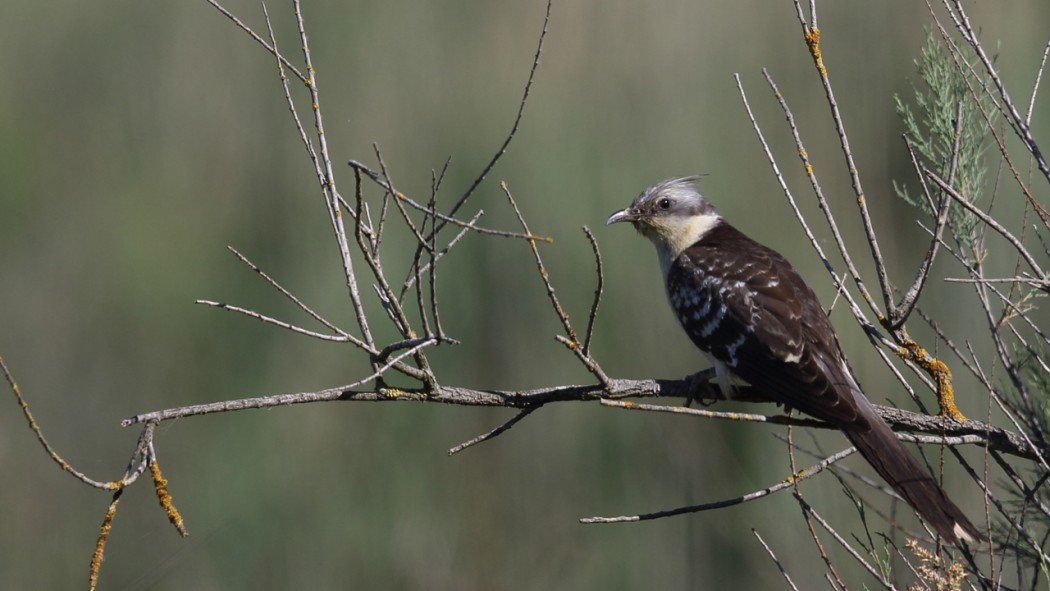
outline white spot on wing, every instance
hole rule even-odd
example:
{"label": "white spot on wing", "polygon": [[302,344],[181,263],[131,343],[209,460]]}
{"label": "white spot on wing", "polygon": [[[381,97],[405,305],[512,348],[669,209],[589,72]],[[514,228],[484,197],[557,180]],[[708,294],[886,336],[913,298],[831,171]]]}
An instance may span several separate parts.
{"label": "white spot on wing", "polygon": [[701,328],[700,335],[703,338],[708,338],[717,329],[725,315],[727,310],[726,306],[723,303],[718,309],[714,317],[710,320]]}
{"label": "white spot on wing", "polygon": [[741,334],[733,343],[726,347],[726,351],[728,359],[727,365],[731,367],[736,367],[738,361],[736,357],[736,350],[745,343],[747,338],[746,334]]}
{"label": "white spot on wing", "polygon": [[959,523],[955,523],[953,527],[953,532],[957,538],[966,542],[972,544],[976,542],[975,538],[962,527]]}
{"label": "white spot on wing", "polygon": [[699,316],[706,316],[710,312],[712,304],[712,298],[705,298],[702,306],[697,312]]}

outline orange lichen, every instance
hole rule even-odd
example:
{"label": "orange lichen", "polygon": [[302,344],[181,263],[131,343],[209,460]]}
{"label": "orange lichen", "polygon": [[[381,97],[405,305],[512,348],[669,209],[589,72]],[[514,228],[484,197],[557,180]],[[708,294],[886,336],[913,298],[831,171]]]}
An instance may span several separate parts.
{"label": "orange lichen", "polygon": [[89,579],[89,589],[93,591],[97,588],[101,566],[104,554],[105,545],[112,528],[112,524],[123,489],[119,489],[114,495],[112,500],[107,510],[97,538],[95,547],[90,564]]}
{"label": "orange lichen", "polygon": [[897,350],[897,354],[903,359],[915,362],[934,379],[937,385],[937,396],[940,416],[946,416],[958,421],[962,422],[967,420],[958,408],[955,402],[951,371],[945,363],[931,356],[926,350],[910,339],[905,339]]}
{"label": "orange lichen", "polygon": [[827,78],[827,71],[823,63],[822,54],[820,47],[820,30],[816,27],[809,27],[806,31],[804,36],[819,73],[823,78]]}
{"label": "orange lichen", "polygon": [[167,485],[168,481],[163,476],[159,467],[159,463],[154,460],[149,463],[149,468],[152,476],[157,497],[161,506],[165,511],[169,520],[172,524],[182,536],[187,536],[188,532],[184,524],[183,519],[174,505],[170,494],[167,489]]}

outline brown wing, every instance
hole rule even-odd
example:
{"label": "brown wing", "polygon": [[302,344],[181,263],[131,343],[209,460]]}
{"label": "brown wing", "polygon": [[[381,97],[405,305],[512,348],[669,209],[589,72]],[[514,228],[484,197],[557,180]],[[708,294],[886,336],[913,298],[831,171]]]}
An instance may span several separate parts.
{"label": "brown wing", "polygon": [[668,296],[692,341],[758,389],[807,414],[838,426],[879,474],[943,537],[951,542],[980,540],[985,538],[893,434],[849,375],[835,333],[814,293],[785,259],[775,252],[755,242],[724,223],[680,255],[668,272]]}
{"label": "brown wing", "polygon": [[[696,345],[726,365],[737,375],[763,392],[806,414],[832,423],[842,428],[865,427],[867,420],[858,405],[855,393],[856,387],[848,374],[832,327],[815,295],[786,260],[777,253],[753,241],[727,224],[721,224],[700,241],[683,252],[671,267],[668,274],[668,294],[688,334]],[[698,296],[686,296],[692,289]]]}

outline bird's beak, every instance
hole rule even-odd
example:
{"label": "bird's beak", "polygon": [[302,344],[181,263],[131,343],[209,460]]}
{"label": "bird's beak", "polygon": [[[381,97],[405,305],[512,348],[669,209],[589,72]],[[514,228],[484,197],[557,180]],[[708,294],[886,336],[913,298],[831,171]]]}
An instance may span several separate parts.
{"label": "bird's beak", "polygon": [[632,221],[636,219],[636,215],[632,214],[630,207],[617,211],[608,218],[606,223],[609,225],[620,222],[628,221]]}

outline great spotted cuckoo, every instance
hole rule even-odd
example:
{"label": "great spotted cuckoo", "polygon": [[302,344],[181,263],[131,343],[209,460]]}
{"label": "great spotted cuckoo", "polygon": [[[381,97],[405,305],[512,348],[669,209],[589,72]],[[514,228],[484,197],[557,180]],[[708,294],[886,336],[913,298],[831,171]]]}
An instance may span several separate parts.
{"label": "great spotted cuckoo", "polygon": [[768,397],[839,428],[882,478],[898,492],[938,534],[950,543],[974,542],[984,537],[946,494],[926,469],[911,455],[872,406],[853,377],[842,352],[834,330],[816,295],[782,255],[756,242],[728,223],[696,189],[693,177],[666,180],[645,190],[626,208],[611,215],[606,223],[629,222],[655,245],[671,308],[690,339],[712,362],[723,396],[732,398],[732,377],[745,381]]}

